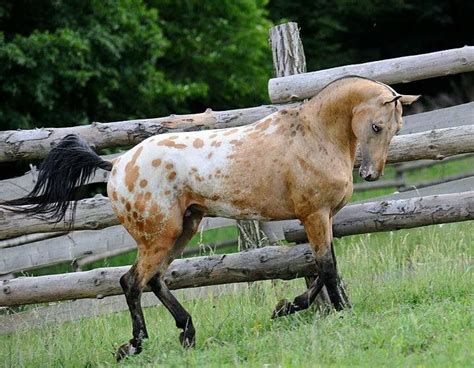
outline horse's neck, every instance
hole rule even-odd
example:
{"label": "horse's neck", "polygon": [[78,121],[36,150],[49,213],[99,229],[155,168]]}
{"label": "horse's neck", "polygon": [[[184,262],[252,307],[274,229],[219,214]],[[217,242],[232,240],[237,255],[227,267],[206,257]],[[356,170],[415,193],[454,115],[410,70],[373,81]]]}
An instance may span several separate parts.
{"label": "horse's neck", "polygon": [[354,162],[357,143],[357,139],[352,129],[352,113],[354,105],[360,101],[355,94],[347,88],[339,88],[337,91],[331,90],[324,91],[305,103],[301,108],[301,113],[305,118],[303,120],[317,141],[327,145],[335,155],[349,159]]}

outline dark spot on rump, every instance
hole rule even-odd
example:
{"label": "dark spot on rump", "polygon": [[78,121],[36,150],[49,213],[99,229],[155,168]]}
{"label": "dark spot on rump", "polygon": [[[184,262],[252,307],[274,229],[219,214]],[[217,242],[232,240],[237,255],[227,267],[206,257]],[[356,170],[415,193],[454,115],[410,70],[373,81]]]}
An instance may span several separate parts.
{"label": "dark spot on rump", "polygon": [[169,181],[174,180],[176,176],[176,172],[174,171],[172,171],[167,177]]}
{"label": "dark spot on rump", "polygon": [[140,181],[140,187],[143,188],[146,186],[147,186],[148,183],[146,179],[144,179]]}
{"label": "dark spot on rump", "polygon": [[160,166],[161,162],[161,159],[156,159],[152,161],[152,166],[155,167],[156,167]]}
{"label": "dark spot on rump", "polygon": [[169,164],[166,164],[165,168],[168,170],[170,170],[174,168],[174,165],[171,163],[167,163]]}

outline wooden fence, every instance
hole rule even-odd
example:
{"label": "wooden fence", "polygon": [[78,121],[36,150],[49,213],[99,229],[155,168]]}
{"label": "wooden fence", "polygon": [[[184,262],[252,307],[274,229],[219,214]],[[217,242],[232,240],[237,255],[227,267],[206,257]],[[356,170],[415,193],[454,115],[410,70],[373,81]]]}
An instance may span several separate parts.
{"label": "wooden fence", "polygon": [[[79,266],[93,260],[134,249],[135,245],[113,214],[107,197],[98,196],[79,201],[73,232],[65,234],[69,226],[68,222],[52,225],[35,218],[29,218],[0,208],[0,270],[0,274],[11,274],[71,261]],[[79,134],[96,149],[133,145],[152,135],[166,133],[239,126],[252,123],[290,105],[282,104],[219,112],[208,110],[203,113],[110,123],[95,123],[85,126],[0,132],[0,162],[41,159],[64,136],[71,133]],[[308,276],[314,271],[314,261],[307,245],[303,243],[295,247],[273,246],[222,256],[210,256],[176,260],[167,272],[165,280],[172,289],[269,279],[286,279]],[[374,78],[390,83],[399,83],[474,70],[474,47],[368,63],[273,79],[268,83],[272,102],[286,102],[309,97],[315,94],[328,82],[346,74],[357,74]],[[388,231],[435,224],[470,220],[474,219],[474,191],[460,193],[377,201],[347,206],[335,217],[333,234],[340,236],[380,231]],[[388,163],[399,163],[399,171],[411,170],[408,161],[421,160],[438,160],[474,153],[474,103],[466,104],[407,117],[401,135],[394,138],[389,150]],[[100,298],[121,293],[118,278],[128,267],[113,267],[89,271],[39,277],[20,277],[2,281],[0,293],[0,305],[7,306],[84,298]],[[305,242],[306,238],[300,222],[292,221],[263,223],[265,231],[273,241]],[[19,177],[0,181],[0,199],[19,198],[34,186],[35,174],[34,166],[31,172]],[[208,229],[233,225],[233,220],[217,219],[205,219],[201,228]],[[89,183],[98,183],[107,181],[107,173],[99,170]],[[400,186],[403,182],[399,178],[391,185]],[[418,167],[423,163],[415,163],[411,167]]]}

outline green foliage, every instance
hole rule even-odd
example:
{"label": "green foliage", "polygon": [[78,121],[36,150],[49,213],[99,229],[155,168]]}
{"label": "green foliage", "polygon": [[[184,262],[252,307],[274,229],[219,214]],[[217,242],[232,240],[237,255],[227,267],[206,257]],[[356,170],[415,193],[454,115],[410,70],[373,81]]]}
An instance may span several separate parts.
{"label": "green foliage", "polygon": [[252,106],[264,102],[267,98],[267,84],[272,72],[271,52],[267,41],[269,28],[273,25],[265,18],[266,0],[247,0],[235,1],[231,0],[215,1],[181,0],[148,0],[150,4],[158,9],[161,21],[161,27],[167,39],[173,40],[173,45],[168,49],[164,59],[163,67],[172,79],[186,85],[192,81],[202,86],[201,93],[194,97],[191,107],[195,110],[203,109],[206,105],[223,109]]}
{"label": "green foliage", "polygon": [[265,98],[270,61],[266,43],[266,32],[270,24],[264,17],[264,3],[223,1],[201,6],[190,1],[153,1],[148,4],[141,0],[67,0],[11,0],[0,4],[0,129],[23,128],[37,126],[69,126],[94,121],[103,121],[164,115],[174,112],[183,112],[207,107],[220,108],[260,102]]}

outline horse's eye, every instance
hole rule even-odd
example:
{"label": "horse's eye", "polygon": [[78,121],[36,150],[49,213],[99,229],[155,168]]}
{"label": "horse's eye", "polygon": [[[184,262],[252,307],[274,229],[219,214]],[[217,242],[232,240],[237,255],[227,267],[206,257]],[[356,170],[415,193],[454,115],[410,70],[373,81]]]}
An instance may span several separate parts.
{"label": "horse's eye", "polygon": [[375,133],[379,133],[381,131],[381,127],[378,126],[374,124],[372,124],[372,129]]}

